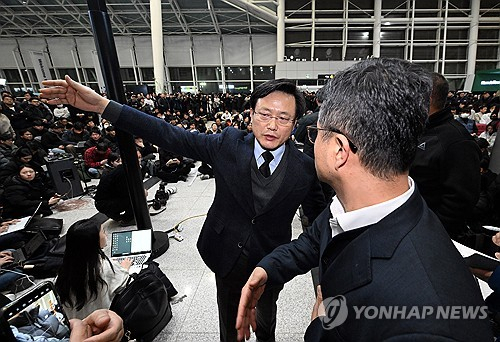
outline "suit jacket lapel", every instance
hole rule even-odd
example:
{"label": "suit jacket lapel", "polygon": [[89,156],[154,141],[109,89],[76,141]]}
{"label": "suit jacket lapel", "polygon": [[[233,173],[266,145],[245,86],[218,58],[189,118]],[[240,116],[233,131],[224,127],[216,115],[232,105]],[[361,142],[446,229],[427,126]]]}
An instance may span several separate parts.
{"label": "suit jacket lapel", "polygon": [[251,163],[254,151],[254,134],[247,134],[243,140],[237,140],[236,156],[237,166],[237,171],[233,173],[232,177],[238,177],[232,184],[237,184],[241,185],[237,188],[238,194],[235,194],[236,199],[241,202],[241,204],[249,216],[254,217],[255,213],[252,191],[251,168]]}
{"label": "suit jacket lapel", "polygon": [[[321,255],[322,278],[333,281],[336,294],[344,294],[356,288],[368,284],[372,279],[372,271],[371,262],[372,258],[381,258],[390,259],[403,238],[417,225],[423,213],[424,202],[416,188],[412,195],[407,202],[376,224],[345,232],[334,237],[327,245]],[[342,275],[341,277],[335,276],[337,274]]]}
{"label": "suit jacket lapel", "polygon": [[[371,282],[372,277],[371,270],[371,254],[370,243],[367,228],[360,228],[360,229],[349,231],[341,234],[334,237],[323,252],[321,257],[322,279],[335,282],[332,288],[334,288],[336,294],[344,294],[347,292]],[[341,275],[341,277],[335,276],[336,274]]]}

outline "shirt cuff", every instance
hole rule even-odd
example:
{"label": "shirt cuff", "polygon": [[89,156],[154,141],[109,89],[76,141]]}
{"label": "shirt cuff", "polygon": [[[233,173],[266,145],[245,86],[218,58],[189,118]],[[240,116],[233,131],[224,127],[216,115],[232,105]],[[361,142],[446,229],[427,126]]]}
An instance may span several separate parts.
{"label": "shirt cuff", "polygon": [[123,105],[111,100],[106,107],[103,113],[102,114],[102,118],[112,122],[116,122],[118,119],[120,115]]}

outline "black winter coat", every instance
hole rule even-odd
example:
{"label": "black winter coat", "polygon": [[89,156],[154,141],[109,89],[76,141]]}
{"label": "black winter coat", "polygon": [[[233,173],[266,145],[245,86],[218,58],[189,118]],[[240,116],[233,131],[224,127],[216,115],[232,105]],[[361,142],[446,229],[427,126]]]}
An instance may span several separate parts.
{"label": "black winter coat", "polygon": [[30,182],[20,179],[19,176],[15,176],[6,182],[3,197],[3,201],[4,207],[2,216],[5,218],[20,218],[32,215],[41,201],[43,203],[37,213],[46,216],[52,214],[48,201],[55,193],[54,189],[49,188],[37,177],[32,181]]}

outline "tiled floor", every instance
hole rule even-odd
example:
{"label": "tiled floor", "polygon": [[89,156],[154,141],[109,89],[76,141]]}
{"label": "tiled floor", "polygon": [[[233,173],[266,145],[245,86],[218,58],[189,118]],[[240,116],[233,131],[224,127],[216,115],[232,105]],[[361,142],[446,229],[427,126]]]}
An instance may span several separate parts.
{"label": "tiled floor", "polygon": [[[205,266],[196,248],[196,243],[204,218],[211,204],[215,190],[215,179],[201,180],[194,171],[186,182],[169,185],[177,188],[177,193],[171,196],[167,204],[167,210],[152,218],[154,230],[161,231],[169,230],[181,221],[185,220],[180,226],[182,236],[184,240],[180,242],[170,238],[170,249],[156,260],[179,292],[172,306],[173,319],[154,341],[218,341],[218,320],[214,274]],[[314,302],[313,286],[310,273],[296,278],[285,285],[278,302],[277,329],[277,341],[303,341],[303,335],[309,323],[310,315]],[[93,199],[84,196],[81,200],[76,199],[68,200],[64,205],[76,208],[69,211],[58,211],[52,217],[63,218],[65,231],[76,220],[90,217],[97,212],[93,205]],[[120,227],[111,220],[104,223],[109,235],[113,231],[131,229]],[[294,237],[300,233],[301,228],[297,215],[293,223]],[[158,184],[149,190],[148,198],[153,199]],[[254,336],[250,341],[256,341]]]}

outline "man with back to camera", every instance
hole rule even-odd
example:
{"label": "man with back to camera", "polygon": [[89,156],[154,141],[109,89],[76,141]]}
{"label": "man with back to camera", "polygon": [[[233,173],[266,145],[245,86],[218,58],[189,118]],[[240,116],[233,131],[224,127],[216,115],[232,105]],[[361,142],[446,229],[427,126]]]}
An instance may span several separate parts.
{"label": "man with back to camera", "polygon": [[[337,194],[328,208],[323,211],[311,227],[290,243],[279,247],[261,261],[253,272],[242,291],[237,320],[239,340],[250,335],[249,325],[255,328],[254,309],[265,287],[285,283],[297,275],[305,273],[319,264],[321,279],[318,304],[313,309],[312,322],[305,333],[305,341],[406,341],[410,340],[433,341],[491,341],[491,332],[486,309],[477,285],[439,220],[426,204],[408,173],[427,115],[432,84],[431,76],[420,66],[398,59],[368,59],[336,74],[327,86],[327,97],[321,108],[317,129],[309,129],[310,138],[315,142],[315,161],[318,177],[332,186]],[[456,319],[440,319],[437,314],[438,307],[460,309]],[[389,318],[373,316],[375,311],[384,308],[399,310]],[[318,318],[318,307],[323,297],[327,316]],[[477,316],[466,319],[462,306],[476,311]],[[410,315],[413,306],[418,310],[418,314]]]}
{"label": "man with back to camera", "polygon": [[452,239],[465,243],[464,239],[467,232],[466,215],[471,213],[479,198],[480,192],[480,150],[474,139],[461,124],[454,119],[449,107],[446,106],[449,87],[445,78],[437,73],[432,73],[433,86],[430,101],[429,117],[426,121],[423,134],[419,139],[415,157],[410,169],[410,175],[415,181],[422,196],[431,210],[436,214]]}
{"label": "man with back to camera", "polygon": [[[304,111],[304,98],[293,84],[285,80],[272,80],[258,86],[251,97],[251,113],[254,134],[249,134],[233,128],[226,129],[220,134],[202,134],[192,133],[171,125],[160,119],[103,98],[87,87],[81,85],[66,77],[66,81],[46,81],[45,85],[54,87],[42,89],[43,96],[54,99],[49,103],[68,103],[80,109],[101,113],[117,127],[135,135],[141,136],[158,146],[187,157],[212,165],[216,180],[216,194],[204,224],[197,244],[200,254],[207,265],[216,274],[217,295],[221,341],[236,341],[235,321],[241,289],[257,262],[276,247],[291,240],[291,223],[298,207],[302,203],[306,214],[312,222],[325,205],[312,160],[297,150],[289,140],[296,118]],[[257,322],[260,329],[257,337],[259,341],[274,341],[276,322],[276,302],[283,285],[278,285],[267,289],[263,296],[264,300],[259,304]]]}

